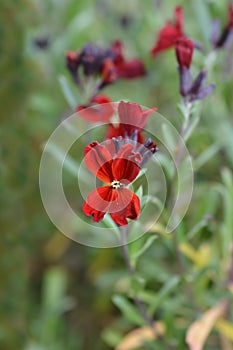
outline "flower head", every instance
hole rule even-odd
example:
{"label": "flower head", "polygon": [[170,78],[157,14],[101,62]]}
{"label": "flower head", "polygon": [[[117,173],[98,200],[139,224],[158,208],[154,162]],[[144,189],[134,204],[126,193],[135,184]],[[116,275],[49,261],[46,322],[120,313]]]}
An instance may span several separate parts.
{"label": "flower head", "polygon": [[79,85],[81,84],[80,73],[80,69],[82,69],[83,73],[86,77],[90,77],[90,76],[98,78],[96,89],[99,90],[109,84],[111,84],[119,78],[123,78],[130,79],[144,76],[146,73],[145,67],[142,61],[138,59],[126,60],[123,51],[123,46],[120,41],[116,41],[108,48],[103,48],[88,42],[80,51],[69,51],[66,55],[67,66],[75,82]]}
{"label": "flower head", "polygon": [[90,193],[87,197],[84,203],[83,208],[84,213],[89,216],[92,216],[94,221],[97,222],[101,221],[106,213],[109,212],[112,219],[117,225],[127,225],[128,223],[127,219],[137,219],[140,214],[140,199],[130,190],[125,187],[136,178],[140,170],[140,164],[142,157],[139,152],[134,152],[134,148],[132,144],[125,144],[119,149],[116,155],[113,154],[115,150],[113,141],[109,140],[105,145],[100,145],[97,141],[85,147],[84,159],[86,166],[93,174],[107,185],[98,188]]}
{"label": "flower head", "polygon": [[215,84],[211,84],[206,87],[207,71],[203,70],[199,73],[195,80],[193,81],[190,69],[192,58],[193,53],[194,45],[192,41],[185,37],[180,37],[176,42],[175,50],[178,63],[178,69],[180,81],[180,93],[187,101],[192,103],[197,100],[201,100],[210,94],[215,88]]}
{"label": "flower head", "polygon": [[174,46],[178,38],[184,35],[183,28],[183,11],[181,6],[177,6],[174,11],[175,20],[173,24],[170,20],[167,22],[163,28],[159,31],[158,38],[154,46],[151,50],[151,55],[154,56],[161,52],[170,48]]}
{"label": "flower head", "polygon": [[158,109],[156,108],[146,110],[142,110],[141,106],[136,103],[128,102],[121,101],[118,106],[118,113],[119,119],[117,123],[109,125],[107,131],[106,135],[106,139],[109,139],[113,137],[120,137],[118,136],[127,137],[131,137],[135,130],[137,131],[137,141],[142,144],[143,140],[143,136],[141,134],[141,130],[145,125],[150,114],[156,111]]}

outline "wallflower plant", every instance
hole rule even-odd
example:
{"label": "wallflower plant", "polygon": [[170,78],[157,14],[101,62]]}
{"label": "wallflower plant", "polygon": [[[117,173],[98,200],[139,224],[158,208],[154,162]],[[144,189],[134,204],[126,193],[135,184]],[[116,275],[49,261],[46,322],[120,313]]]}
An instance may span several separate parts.
{"label": "wallflower plant", "polygon": [[[143,130],[150,115],[158,109],[155,108],[144,110],[138,103],[126,102],[115,103],[107,96],[100,93],[102,89],[122,78],[128,79],[146,76],[146,68],[140,59],[127,60],[124,55],[123,46],[120,41],[115,41],[107,49],[88,43],[81,50],[68,52],[66,56],[67,66],[77,86],[82,90],[86,80],[91,77],[95,82],[94,88],[84,103],[77,106],[77,117],[81,117],[90,123],[107,124],[107,128],[103,142],[94,141],[84,147],[84,161],[87,168],[98,180],[98,187],[89,193],[83,203],[83,213],[98,223],[105,218],[106,213],[109,213],[121,236],[122,248],[129,274],[132,280],[136,279],[135,267],[130,258],[127,239],[130,220],[140,220],[141,207],[140,198],[134,191],[133,182],[138,178],[140,171],[158,149],[156,143],[150,139],[144,139]],[[208,67],[201,70],[193,80],[192,70],[194,50],[197,45],[194,40],[187,37],[184,30],[183,15],[183,10],[181,6],[176,6],[174,10],[174,20],[166,22],[158,34],[157,39],[150,52],[153,57],[171,48],[175,50],[179,76],[179,90],[181,98],[179,109],[183,118],[180,133],[185,142],[193,131],[199,120],[199,115],[192,121],[194,107],[197,102],[210,95],[215,88],[215,84],[206,85]],[[228,47],[232,39],[233,23],[233,6],[229,4],[227,23],[221,34],[218,26],[213,27],[212,42],[214,49],[218,49]],[[145,304],[134,290],[130,295],[145,323],[154,331],[154,320],[158,315],[147,310]],[[173,240],[174,253],[177,263],[180,276],[185,283],[187,276],[186,269],[179,242],[179,231],[175,229],[172,236]],[[179,167],[184,149],[184,142],[174,146],[174,168]],[[191,306],[196,309],[195,293],[192,284],[185,284],[184,291]],[[168,200],[173,204],[176,200],[173,189],[176,181],[173,171],[171,177],[171,189]],[[144,292],[143,296],[147,302],[152,299]],[[190,340],[188,336],[186,342],[189,344]],[[99,186],[99,180],[104,184]]]}

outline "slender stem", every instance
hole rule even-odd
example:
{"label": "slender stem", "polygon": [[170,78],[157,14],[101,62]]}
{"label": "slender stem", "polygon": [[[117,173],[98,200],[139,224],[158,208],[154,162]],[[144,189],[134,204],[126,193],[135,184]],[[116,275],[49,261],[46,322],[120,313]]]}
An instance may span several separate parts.
{"label": "slender stem", "polygon": [[[128,233],[127,226],[122,226],[118,228],[121,230],[122,245],[122,249],[127,268],[129,273],[131,277],[135,277],[136,272],[130,260],[129,251],[127,241],[127,237]],[[144,304],[143,303],[136,295],[134,298],[135,305],[137,306],[138,310],[140,313],[145,322],[151,327],[153,332],[155,332],[154,327],[154,323],[153,318],[148,315],[147,311]]]}
{"label": "slender stem", "polygon": [[[180,134],[182,139],[181,140],[178,146],[178,147],[175,158],[175,165],[178,169],[182,161],[184,150],[185,142],[184,144],[184,139],[189,126],[190,118],[190,109],[191,105],[189,105],[184,99],[183,103],[184,107],[184,121]],[[179,268],[180,275],[185,278],[186,272],[186,268],[183,257],[180,251],[179,246],[179,241],[177,229],[175,229],[173,233],[173,243],[176,256]],[[198,309],[198,308],[195,304],[194,293],[191,285],[186,284],[186,293],[188,297],[190,304],[191,305],[192,305],[194,309]],[[175,200],[174,195],[173,193],[172,203],[174,204],[176,199]]]}

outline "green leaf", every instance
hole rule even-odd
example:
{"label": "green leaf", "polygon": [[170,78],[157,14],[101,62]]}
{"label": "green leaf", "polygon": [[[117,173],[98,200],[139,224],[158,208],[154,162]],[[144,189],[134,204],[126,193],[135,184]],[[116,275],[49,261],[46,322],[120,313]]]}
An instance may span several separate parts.
{"label": "green leaf", "polygon": [[78,102],[65,76],[64,77],[63,75],[59,77],[59,81],[64,95],[69,105],[72,109],[76,109],[75,108],[78,104]]}
{"label": "green leaf", "polygon": [[168,150],[172,151],[176,148],[177,144],[177,140],[176,140],[174,135],[173,134],[173,129],[170,128],[172,127],[166,124],[162,124],[162,131]]}
{"label": "green leaf", "polygon": [[194,162],[194,166],[195,170],[197,170],[207,163],[219,150],[221,146],[215,143],[197,157]]}
{"label": "green leaf", "polygon": [[150,235],[145,241],[141,248],[133,254],[131,258],[132,260],[132,264],[135,266],[137,262],[137,261],[141,255],[142,255],[150,248],[153,243],[158,237],[157,235]]}
{"label": "green leaf", "polygon": [[131,323],[140,326],[145,324],[145,322],[144,320],[135,306],[124,297],[120,295],[114,295],[112,298],[113,303],[120,309],[124,317]]}
{"label": "green leaf", "polygon": [[51,310],[57,309],[57,307],[59,307],[61,303],[64,299],[67,286],[67,279],[65,271],[61,268],[52,268],[47,271],[47,272],[44,278],[43,291],[43,306],[46,311]]}
{"label": "green leaf", "polygon": [[[165,284],[155,296],[153,301],[150,306],[150,310],[149,308],[151,314],[155,314],[154,313],[160,305],[162,305],[163,300],[177,287],[180,281],[180,277],[176,276],[174,276],[169,280]],[[139,296],[140,298],[140,295]]]}

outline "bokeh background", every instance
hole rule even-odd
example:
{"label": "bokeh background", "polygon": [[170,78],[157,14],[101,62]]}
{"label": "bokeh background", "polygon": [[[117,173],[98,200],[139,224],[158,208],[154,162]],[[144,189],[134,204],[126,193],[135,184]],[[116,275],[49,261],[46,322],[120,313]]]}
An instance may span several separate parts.
{"label": "bokeh background", "polygon": [[[46,0],[2,0],[0,4],[0,86],[1,114],[0,205],[1,210],[0,259],[0,350],[72,350],[87,349],[104,350],[115,348],[127,332],[135,328],[133,311],[127,303],[128,277],[120,249],[97,249],[83,246],[66,238],[51,223],[42,205],[38,183],[38,174],[40,159],[45,142],[61,120],[73,112],[65,95],[67,83],[76,104],[84,102],[65,67],[64,52],[81,48],[87,41],[107,46],[116,39],[123,41],[127,58],[139,57],[145,62],[148,72],[146,77],[129,81],[121,80],[105,89],[105,93],[113,100],[127,99],[149,107],[158,107],[159,111],[179,129],[180,125],[177,108],[179,97],[177,66],[173,49],[154,59],[149,54],[157,33],[166,20],[173,17],[173,10],[176,5],[182,5],[185,13],[185,30],[188,35],[203,43],[207,53],[195,52],[193,72],[197,73],[205,65],[208,69],[208,81],[217,83],[215,92],[203,102],[200,124],[187,145],[194,160],[195,176],[194,196],[189,211],[180,228],[180,239],[188,271],[185,279],[181,281],[171,238],[163,234],[163,221],[158,224],[152,233],[158,236],[141,260],[138,268],[152,294],[150,300],[156,300],[155,317],[165,323],[167,331],[162,340],[141,348],[156,349],[186,349],[185,334],[189,325],[205,310],[215,305],[224,298],[230,298],[229,279],[233,223],[233,127],[232,118],[233,104],[232,93],[233,89],[232,50],[219,52],[214,62],[211,55],[206,58],[211,49],[209,40],[212,20],[216,17],[226,24],[228,1],[204,0],[177,1],[173,0],[117,0]],[[215,329],[205,349],[233,349],[222,344],[231,346],[229,334],[219,335]],[[197,310],[188,304],[184,283],[193,284]],[[74,205],[81,206],[83,201],[73,194],[73,182],[67,174],[66,187]],[[231,327],[232,317],[229,310],[228,320]]]}

